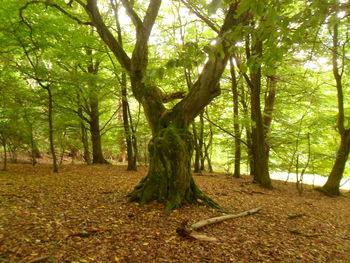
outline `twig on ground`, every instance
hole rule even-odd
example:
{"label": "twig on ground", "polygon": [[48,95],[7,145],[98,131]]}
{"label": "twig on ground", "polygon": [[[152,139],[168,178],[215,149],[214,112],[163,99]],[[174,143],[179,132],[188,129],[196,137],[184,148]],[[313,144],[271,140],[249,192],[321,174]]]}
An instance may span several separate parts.
{"label": "twig on ground", "polygon": [[319,234],[311,234],[303,232],[299,230],[290,230],[289,232],[293,234],[302,236],[307,237],[318,237],[321,235]]}
{"label": "twig on ground", "polygon": [[306,213],[301,213],[297,214],[293,214],[288,216],[288,219],[293,219],[301,217],[306,216]]}

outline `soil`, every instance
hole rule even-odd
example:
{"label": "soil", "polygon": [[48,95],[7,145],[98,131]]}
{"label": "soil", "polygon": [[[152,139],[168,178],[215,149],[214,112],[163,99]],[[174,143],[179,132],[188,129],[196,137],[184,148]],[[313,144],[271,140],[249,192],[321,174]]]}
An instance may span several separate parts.
{"label": "soil", "polygon": [[40,164],[34,167],[28,164],[10,164],[7,172],[0,172],[0,262],[14,263],[57,262],[83,263],[88,262],[215,262],[276,262],[290,263],[307,262],[350,262],[350,194],[344,192],[343,196],[335,198],[327,197],[316,191],[310,186],[305,186],[303,196],[299,196],[295,184],[273,181],[274,190],[267,190],[251,183],[252,178],[248,176],[238,179],[221,174],[209,174],[195,175],[195,180],[203,191],[232,213],[238,213],[258,207],[263,207],[258,213],[225,221],[204,227],[199,232],[209,237],[215,237],[217,242],[203,241],[179,236],[176,230],[187,222],[188,226],[200,220],[222,215],[222,212],[203,206],[187,206],[169,213],[165,211],[163,205],[155,202],[148,205],[128,202],[126,196],[146,173],[147,167],[140,167],[137,172],[127,172],[125,166],[109,165],[63,165],[59,174],[52,173],[50,165]]}

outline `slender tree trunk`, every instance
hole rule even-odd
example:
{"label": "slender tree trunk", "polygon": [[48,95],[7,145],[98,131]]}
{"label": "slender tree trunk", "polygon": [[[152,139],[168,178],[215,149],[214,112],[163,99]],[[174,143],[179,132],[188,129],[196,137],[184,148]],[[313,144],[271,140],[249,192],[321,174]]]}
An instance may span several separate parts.
{"label": "slender tree trunk", "polygon": [[3,160],[3,169],[1,170],[6,171],[7,171],[7,146],[6,139],[4,135],[5,134],[1,134],[1,140],[3,148],[4,155]]}
{"label": "slender tree trunk", "polygon": [[337,126],[341,141],[337,154],[336,159],[330,174],[326,183],[321,189],[325,193],[328,195],[339,195],[340,193],[339,189],[341,180],[343,176],[345,165],[348,159],[350,148],[350,129],[345,129],[344,120],[345,122],[344,101],[344,96],[342,86],[342,73],[339,72],[338,65],[339,39],[338,41],[338,24],[336,23],[333,27],[333,42],[332,55],[333,73],[336,83],[337,94],[338,108],[338,115]]}
{"label": "slender tree trunk", "polygon": [[[80,93],[77,93],[78,109],[77,111],[80,118],[80,125],[81,139],[83,146],[83,158],[86,163],[86,164],[90,165],[92,163],[91,158],[91,156],[89,148],[89,142],[88,138],[87,129],[84,122],[83,109],[80,98]],[[88,122],[88,120],[84,120],[87,122]]]}
{"label": "slender tree trunk", "polygon": [[[271,188],[271,182],[269,174],[268,165],[268,159],[266,155],[265,146],[265,132],[264,128],[263,123],[260,100],[261,84],[261,65],[258,65],[256,70],[252,71],[250,75],[251,81],[251,118],[253,122],[252,129],[252,151],[254,166],[254,181],[262,186],[267,188]],[[259,40],[254,43],[253,49],[254,55],[261,56],[262,52],[262,42]]]}
{"label": "slender tree trunk", "polygon": [[122,110],[123,124],[125,136],[127,153],[127,159],[128,163],[127,170],[130,171],[136,171],[137,169],[136,158],[136,153],[134,153],[134,151],[132,141],[132,131],[129,122],[128,109],[129,109],[128,105],[127,96],[127,81],[126,74],[122,72],[122,81],[121,85],[122,93]]}
{"label": "slender tree trunk", "polygon": [[234,168],[233,177],[239,178],[241,175],[240,167],[241,165],[241,136],[240,127],[238,122],[239,110],[239,106],[238,102],[239,100],[238,93],[237,80],[235,72],[235,68],[234,66],[233,59],[231,56],[230,61],[231,83],[231,88],[233,95],[233,110],[234,114],[233,118],[234,124],[235,145],[234,164]]}
{"label": "slender tree trunk", "polygon": [[265,105],[263,113],[263,122],[265,133],[265,148],[267,160],[269,160],[270,145],[268,140],[271,127],[273,113],[276,95],[277,87],[277,78],[274,76],[269,76],[267,79],[267,90],[265,100]]}
{"label": "slender tree trunk", "polygon": [[31,156],[32,166],[35,166],[37,163],[37,159],[36,161],[38,151],[37,147],[35,143],[34,138],[33,126],[30,122],[29,126],[30,132],[30,138],[31,152]]}
{"label": "slender tree trunk", "polygon": [[83,145],[83,158],[86,163],[86,164],[90,165],[92,163],[90,154],[88,138],[87,131],[85,125],[83,121],[80,121],[81,136],[81,140]]}
{"label": "slender tree trunk", "polygon": [[195,173],[199,173],[200,171],[200,151],[198,141],[197,131],[195,121],[192,124],[193,135],[194,139],[194,146],[195,154],[194,167],[194,171]]}
{"label": "slender tree trunk", "polygon": [[[136,135],[133,129],[132,122],[132,117],[129,108],[127,97],[127,77],[125,72],[122,72],[121,77],[122,102],[122,113],[124,130],[126,143],[127,153],[127,159],[128,163],[127,170],[132,171],[137,171],[137,148]],[[114,13],[115,20],[117,28],[118,40],[120,47],[123,47],[123,40],[121,27],[119,19],[119,3],[114,0],[110,0]]]}
{"label": "slender tree trunk", "polygon": [[[211,173],[213,173],[213,169],[211,159],[211,154],[209,152],[210,149],[212,144],[213,138],[213,132],[211,124],[209,124],[209,139],[208,144],[204,143],[203,142],[204,152],[204,159],[207,160],[208,167],[208,171]],[[209,120],[209,117],[207,113],[207,117]]]}
{"label": "slender tree trunk", "polygon": [[[100,123],[99,118],[100,117],[99,106],[98,88],[95,82],[91,81],[89,84],[89,99],[90,113],[89,111],[90,122],[89,120],[91,138],[92,148],[92,164],[106,164],[108,163],[105,159],[103,155],[101,139]],[[91,64],[88,68],[88,72],[91,74],[97,74],[98,70],[98,62],[95,66],[92,61]],[[91,50],[87,53],[91,55]]]}
{"label": "slender tree trunk", "polygon": [[204,145],[204,120],[203,116],[204,112],[202,111],[200,114],[200,124],[199,129],[200,127],[199,133],[198,144],[200,160],[200,171],[204,171],[205,169],[205,160],[203,151]]}
{"label": "slender tree trunk", "polygon": [[46,90],[48,94],[48,113],[49,129],[49,133],[50,149],[53,161],[53,172],[58,173],[58,168],[57,159],[55,151],[54,141],[54,137],[53,118],[53,103],[51,90],[49,86],[45,86],[44,89],[46,89]]}

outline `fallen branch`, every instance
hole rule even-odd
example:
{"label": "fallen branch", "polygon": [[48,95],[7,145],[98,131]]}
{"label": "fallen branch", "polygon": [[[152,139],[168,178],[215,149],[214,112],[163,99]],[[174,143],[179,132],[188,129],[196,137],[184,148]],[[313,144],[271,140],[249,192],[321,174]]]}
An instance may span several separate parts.
{"label": "fallen branch", "polygon": [[319,234],[311,234],[303,232],[299,230],[290,230],[289,232],[293,234],[302,236],[307,237],[317,237],[321,235]]}
{"label": "fallen branch", "polygon": [[298,214],[293,214],[288,216],[288,219],[293,219],[301,217],[306,216],[306,213],[302,213]]}
{"label": "fallen branch", "polygon": [[92,235],[99,233],[103,233],[111,230],[109,229],[94,229],[87,231],[77,232],[69,234],[66,238],[73,237],[77,237],[86,238],[91,236]]}
{"label": "fallen branch", "polygon": [[228,219],[233,218],[241,217],[249,215],[254,214],[261,210],[261,207],[260,207],[253,209],[237,214],[230,214],[226,215],[203,220],[191,225],[189,228],[187,225],[187,221],[182,222],[180,227],[176,229],[177,234],[182,237],[189,239],[196,239],[196,240],[212,242],[216,241],[218,240],[214,237],[210,237],[204,234],[198,233],[196,230],[210,224],[221,222]]}
{"label": "fallen branch", "polygon": [[196,230],[205,226],[208,225],[216,223],[221,222],[228,219],[246,216],[257,213],[258,212],[261,210],[261,207],[259,207],[237,214],[230,214],[222,216],[212,218],[200,221],[197,222],[191,225],[191,229]]}

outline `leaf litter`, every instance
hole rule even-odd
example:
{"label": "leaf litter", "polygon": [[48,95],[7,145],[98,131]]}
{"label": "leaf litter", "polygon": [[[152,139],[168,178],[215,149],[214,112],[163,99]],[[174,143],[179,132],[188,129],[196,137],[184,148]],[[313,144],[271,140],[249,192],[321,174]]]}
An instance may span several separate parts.
{"label": "leaf litter", "polygon": [[127,172],[124,166],[101,165],[86,166],[82,165],[63,165],[59,174],[52,173],[49,165],[41,164],[35,167],[23,164],[11,164],[8,172],[0,172],[0,262],[22,263],[35,262],[65,262],[69,263],[100,262],[274,262],[294,263],[303,262],[350,262],[350,194],[345,192],[343,197],[332,198],[326,197],[306,185],[303,197],[298,195],[294,184],[274,181],[275,190],[266,190],[248,182],[252,179],[248,176],[238,179],[220,174],[205,174],[194,177],[202,190],[220,203],[222,207],[235,213],[240,213],[256,207],[263,207],[258,213],[244,217],[235,218],[207,226],[200,230],[198,235],[213,237],[210,242],[185,238],[176,232],[184,221],[191,225],[198,221],[224,215],[220,212],[204,206],[186,206],[169,213],[164,210],[164,205],[154,202],[145,206],[128,202],[126,196],[146,173],[147,167],[140,167],[137,172]]}

